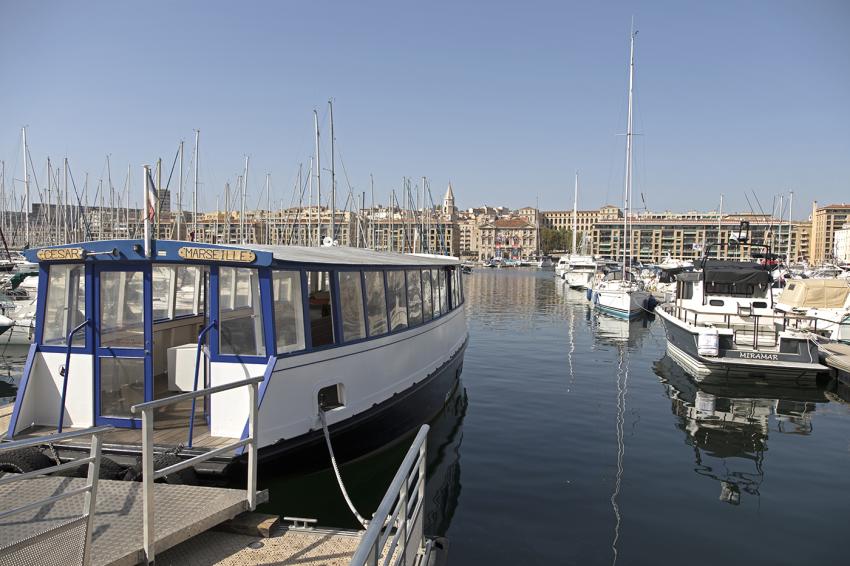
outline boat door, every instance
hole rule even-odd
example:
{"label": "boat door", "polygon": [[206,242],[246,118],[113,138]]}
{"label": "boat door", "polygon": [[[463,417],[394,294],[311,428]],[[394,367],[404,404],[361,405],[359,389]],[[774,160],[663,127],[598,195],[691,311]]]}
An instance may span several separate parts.
{"label": "boat door", "polygon": [[152,358],[152,323],[151,268],[149,263],[140,265],[96,266],[94,292],[95,314],[95,421],[97,425],[109,424],[120,427],[137,428],[141,426],[139,417],[131,413],[131,406],[153,399]]}

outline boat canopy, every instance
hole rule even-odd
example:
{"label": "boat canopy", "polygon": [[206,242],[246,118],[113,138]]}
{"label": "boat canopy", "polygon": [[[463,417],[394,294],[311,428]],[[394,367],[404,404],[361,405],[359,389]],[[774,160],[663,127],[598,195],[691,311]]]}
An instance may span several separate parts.
{"label": "boat canopy", "polygon": [[844,308],[850,293],[850,281],[838,279],[803,279],[789,281],[780,296],[777,302],[793,308]]}
{"label": "boat canopy", "polygon": [[707,261],[703,268],[703,280],[708,283],[723,284],[765,286],[769,285],[771,281],[771,275],[761,265],[749,262],[723,261]]}

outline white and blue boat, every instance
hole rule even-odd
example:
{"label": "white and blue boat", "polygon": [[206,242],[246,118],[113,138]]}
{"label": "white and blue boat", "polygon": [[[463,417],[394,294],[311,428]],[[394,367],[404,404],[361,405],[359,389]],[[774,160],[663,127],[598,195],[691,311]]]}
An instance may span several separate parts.
{"label": "white and blue boat", "polygon": [[[383,253],[348,247],[226,246],[174,241],[113,240],[28,250],[26,258],[38,264],[38,295],[33,336],[6,437],[16,439],[105,424],[117,427],[104,438],[104,452],[115,460],[133,463],[141,452],[141,421],[130,408],[145,402],[260,376],[258,424],[259,460],[287,455],[284,465],[302,466],[317,458],[327,464],[320,413],[324,413],[338,459],[345,460],[373,451],[412,431],[439,412],[459,381],[468,334],[459,261],[443,256]],[[186,402],[168,406],[155,416],[154,451],[187,458],[247,436],[250,397],[245,387],[212,394],[194,408]],[[243,456],[238,449],[206,461],[210,472],[222,472]],[[69,441],[55,447],[64,460],[89,448]]]}

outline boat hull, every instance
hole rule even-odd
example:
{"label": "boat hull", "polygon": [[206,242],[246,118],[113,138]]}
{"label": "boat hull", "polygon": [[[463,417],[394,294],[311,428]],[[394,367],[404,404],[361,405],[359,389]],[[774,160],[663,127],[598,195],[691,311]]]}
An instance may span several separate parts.
{"label": "boat hull", "polygon": [[649,297],[649,293],[642,291],[634,291],[628,292],[616,291],[596,290],[592,295],[595,308],[601,312],[618,318],[627,319],[632,319],[638,317],[644,312],[648,311],[645,304]]}
{"label": "boat hull", "polygon": [[815,350],[808,352],[814,363],[804,354],[772,353],[753,350],[720,350],[718,356],[704,356],[699,354],[697,347],[700,332],[696,327],[692,329],[680,324],[665,311],[659,308],[656,312],[663,322],[667,340],[667,351],[672,359],[698,382],[707,382],[722,383],[729,380],[761,380],[773,382],[793,383],[814,380],[818,374],[824,371],[825,367],[817,363],[818,356],[816,346],[811,346]]}

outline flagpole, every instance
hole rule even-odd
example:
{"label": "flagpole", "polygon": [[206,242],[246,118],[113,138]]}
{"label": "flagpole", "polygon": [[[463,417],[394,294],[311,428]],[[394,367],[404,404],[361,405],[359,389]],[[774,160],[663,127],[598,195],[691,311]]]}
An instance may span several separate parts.
{"label": "flagpole", "polygon": [[143,180],[144,206],[143,210],[144,218],[144,253],[146,258],[151,258],[151,226],[149,194],[150,168],[147,164],[143,166],[144,182]]}

